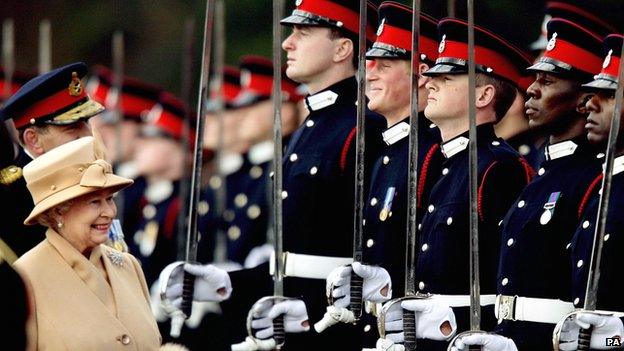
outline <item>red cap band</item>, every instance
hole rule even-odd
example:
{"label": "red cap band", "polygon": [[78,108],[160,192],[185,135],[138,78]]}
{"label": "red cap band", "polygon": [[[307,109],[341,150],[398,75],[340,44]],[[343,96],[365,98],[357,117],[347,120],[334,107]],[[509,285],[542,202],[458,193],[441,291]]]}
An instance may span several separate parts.
{"label": "red cap band", "polygon": [[[409,51],[411,51],[412,45],[412,35],[411,31],[392,26],[385,24],[381,36],[378,36],[376,42],[383,43]],[[430,60],[434,60],[437,54],[438,44],[436,41],[428,37],[421,35],[419,39],[420,53],[425,54]]]}
{"label": "red cap band", "polygon": [[181,139],[183,130],[183,122],[180,117],[163,108],[160,114],[152,124],[167,132],[172,136],[177,139]]}
{"label": "red cap band", "polygon": [[609,75],[615,77],[619,77],[619,72],[618,72],[620,64],[620,57],[615,56],[611,56],[607,66],[602,69],[601,74],[604,74]]}
{"label": "red cap band", "polygon": [[154,106],[156,102],[152,100],[129,94],[122,94],[122,111],[125,116],[137,118],[141,118],[141,114],[145,111],[150,110]]}
{"label": "red cap band", "polygon": [[15,127],[20,128],[29,124],[31,119],[37,119],[41,117],[46,116],[63,109],[76,103],[88,96],[83,88],[78,96],[73,96],[65,89],[64,89],[56,93],[34,103],[29,108],[22,112],[22,115],[14,119]]}
{"label": "red cap band", "polygon": [[602,61],[600,57],[573,44],[564,40],[556,38],[555,46],[549,52],[548,50],[544,53],[544,57],[551,58],[563,62],[572,66],[575,68],[593,75],[600,70]]}
{"label": "red cap band", "polygon": [[[350,9],[337,4],[331,1],[321,0],[309,0],[301,2],[303,3],[297,7],[297,10],[308,12],[313,14],[331,19],[335,21],[339,21],[343,23],[343,27],[354,33],[359,33],[359,14]],[[375,34],[372,28],[367,25],[366,36],[370,41],[374,40]]]}
{"label": "red cap band", "polygon": [[[479,46],[475,46],[475,58],[476,64],[482,65],[493,69],[493,73],[506,78],[514,82],[519,82],[521,75],[513,64],[506,59],[506,57],[493,50]],[[445,49],[439,56],[439,58],[454,58],[468,61],[468,47],[467,43],[445,40]]]}
{"label": "red cap band", "polygon": [[273,78],[270,76],[268,76],[257,74],[250,73],[249,77],[250,77],[249,81],[247,85],[242,88],[245,90],[251,90],[258,94],[265,95],[271,95],[273,83]]}

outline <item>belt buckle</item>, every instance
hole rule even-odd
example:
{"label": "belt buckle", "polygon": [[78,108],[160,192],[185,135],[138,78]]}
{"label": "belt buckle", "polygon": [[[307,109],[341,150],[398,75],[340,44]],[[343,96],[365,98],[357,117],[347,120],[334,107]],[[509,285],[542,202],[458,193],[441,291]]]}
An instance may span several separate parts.
{"label": "belt buckle", "polygon": [[510,320],[515,321],[515,306],[516,300],[518,296],[511,296],[499,295],[497,300],[498,312],[498,321],[499,323],[505,320]]}

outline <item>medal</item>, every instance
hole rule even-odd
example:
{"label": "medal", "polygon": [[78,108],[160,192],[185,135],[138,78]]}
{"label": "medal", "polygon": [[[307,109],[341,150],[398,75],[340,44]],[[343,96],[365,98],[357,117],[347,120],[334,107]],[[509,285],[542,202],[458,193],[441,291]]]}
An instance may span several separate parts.
{"label": "medal", "polygon": [[554,192],[550,194],[547,204],[546,202],[543,207],[544,211],[541,216],[540,219],[540,224],[544,225],[548,224],[550,220],[551,220],[554,213],[556,204],[558,200],[561,196],[561,192]]}
{"label": "medal", "polygon": [[387,218],[391,216],[391,212],[392,202],[395,195],[396,194],[395,187],[389,187],[387,190],[382,209],[379,215],[379,219],[383,222],[383,221],[387,220]]}
{"label": "medal", "polygon": [[153,252],[155,248],[157,238],[159,229],[159,224],[155,221],[151,221],[146,224],[144,229],[140,244],[140,250],[141,254],[145,257],[149,257]]}

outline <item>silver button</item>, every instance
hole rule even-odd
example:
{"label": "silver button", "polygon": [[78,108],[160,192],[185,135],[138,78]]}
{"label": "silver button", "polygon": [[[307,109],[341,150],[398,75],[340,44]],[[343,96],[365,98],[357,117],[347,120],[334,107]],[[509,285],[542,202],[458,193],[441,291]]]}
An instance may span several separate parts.
{"label": "silver button", "polygon": [[236,195],[234,199],[234,204],[235,202],[236,207],[241,208],[245,206],[247,204],[248,200],[247,196],[243,193],[240,193]]}
{"label": "silver button", "polygon": [[531,151],[531,149],[528,145],[524,144],[518,148],[518,152],[522,155],[524,156],[528,155]]}
{"label": "silver button", "polygon": [[449,173],[449,169],[448,168],[444,168],[442,171],[442,175],[447,175]]}
{"label": "silver button", "polygon": [[370,200],[370,205],[373,206],[375,206],[377,204],[378,200],[374,197]]}
{"label": "silver button", "polygon": [[507,285],[509,281],[508,278],[503,278],[501,283],[504,287],[505,286]]}
{"label": "silver button", "polygon": [[420,290],[423,290],[425,287],[425,283],[421,281],[418,286]]}
{"label": "silver button", "polygon": [[544,174],[545,173],[545,169],[544,168],[540,168],[538,171],[538,175],[540,175],[540,176]]}
{"label": "silver button", "polygon": [[314,126],[315,122],[313,120],[309,120],[306,122],[306,126],[309,127],[310,127]]}
{"label": "silver button", "polygon": [[596,159],[597,158],[599,159],[604,158],[605,154],[603,153],[599,153],[596,155]]}
{"label": "silver button", "polygon": [[514,244],[514,240],[515,239],[512,238],[508,239],[507,244],[508,247],[512,246]]}
{"label": "silver button", "polygon": [[263,173],[263,169],[259,166],[256,165],[251,168],[249,172],[250,176],[254,179],[257,179],[261,177]]}
{"label": "silver button", "polygon": [[309,172],[312,176],[313,175],[317,174],[318,170],[319,169],[315,166],[311,168]]}
{"label": "silver button", "polygon": [[366,245],[369,249],[370,248],[374,245],[374,240],[372,239],[368,239],[366,243]]}
{"label": "silver button", "polygon": [[233,226],[229,228],[228,227],[227,234],[229,239],[233,241],[238,239],[240,237],[241,233],[241,231],[239,227],[237,226]]}
{"label": "silver button", "polygon": [[573,302],[574,302],[574,305],[578,305],[580,301],[580,298],[576,297],[578,298],[575,298]]}
{"label": "silver button", "polygon": [[582,224],[583,229],[587,229],[589,227],[590,223],[590,222],[586,220],[586,222],[585,220]]}
{"label": "silver button", "polygon": [[142,211],[144,218],[149,219],[153,218],[156,214],[157,211],[156,210],[155,206],[151,204],[149,204],[145,206]]}
{"label": "silver button", "polygon": [[424,252],[428,250],[428,243],[427,245],[426,243],[422,245],[421,250]]}
{"label": "silver button", "polygon": [[261,213],[261,210],[259,206],[254,204],[254,205],[249,206],[247,210],[247,215],[250,219],[254,219],[258,218]]}
{"label": "silver button", "polygon": [[234,211],[228,209],[223,212],[223,217],[226,221],[230,222],[234,220],[235,216],[235,215]]}
{"label": "silver button", "polygon": [[584,263],[583,260],[579,260],[577,263],[577,268],[581,268],[582,267]]}
{"label": "silver button", "polygon": [[125,334],[124,334],[116,339],[121,342],[123,345],[127,345],[131,343],[131,337],[129,335]]}
{"label": "silver button", "polygon": [[500,142],[498,141],[492,141],[492,143],[491,144],[495,146],[499,146],[500,144]]}
{"label": "silver button", "polygon": [[609,240],[610,236],[610,234],[605,234],[603,240],[604,241],[605,241]]}
{"label": "silver button", "polygon": [[365,324],[364,331],[365,332],[369,332],[371,330],[371,326],[367,324],[366,326]]}
{"label": "silver button", "polygon": [[450,225],[452,224],[453,220],[453,219],[452,217],[448,217],[447,219],[447,223],[446,221],[447,225],[451,226]]}
{"label": "silver button", "polygon": [[384,156],[382,161],[384,165],[386,165],[390,162],[390,158],[388,156]]}
{"label": "silver button", "polygon": [[498,224],[499,227],[502,226],[503,222],[503,220],[500,220]]}
{"label": "silver button", "polygon": [[520,200],[517,205],[518,208],[523,208],[525,206],[525,202],[524,200]]}
{"label": "silver button", "polygon": [[571,245],[571,243],[568,243],[565,248],[566,248],[566,250],[570,249]]}
{"label": "silver button", "polygon": [[291,162],[295,162],[298,158],[298,155],[295,153],[294,153],[290,155],[289,159]]}
{"label": "silver button", "polygon": [[210,179],[209,183],[211,188],[213,189],[217,189],[221,187],[222,181],[220,177],[218,176],[212,176]]}
{"label": "silver button", "polygon": [[438,127],[433,123],[431,123],[429,127],[431,129]]}
{"label": "silver button", "polygon": [[282,199],[286,199],[288,196],[288,195],[287,191],[283,190],[285,191],[282,191],[281,195]]}
{"label": "silver button", "polygon": [[200,201],[198,204],[197,210],[199,215],[202,216],[208,213],[209,209],[209,204],[205,201]]}
{"label": "silver button", "polygon": [[422,223],[418,224],[418,227],[417,228],[419,232],[422,228]]}
{"label": "silver button", "polygon": [[431,205],[428,206],[428,212],[431,213],[435,210],[435,206],[431,204]]}

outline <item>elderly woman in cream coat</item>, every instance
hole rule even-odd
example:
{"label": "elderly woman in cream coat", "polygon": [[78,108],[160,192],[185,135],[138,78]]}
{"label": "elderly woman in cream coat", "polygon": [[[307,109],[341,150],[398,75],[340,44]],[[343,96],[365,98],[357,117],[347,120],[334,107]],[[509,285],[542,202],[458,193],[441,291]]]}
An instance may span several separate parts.
{"label": "elderly woman in cream coat", "polygon": [[108,238],[109,229],[116,214],[113,194],[131,184],[132,180],[113,175],[111,165],[103,160],[103,156],[93,137],[85,137],[60,146],[34,160],[23,169],[23,175],[36,205],[24,223],[29,224],[39,223],[47,226],[46,239],[15,262],[15,266],[29,282],[34,302],[35,328],[35,343],[39,350],[154,350],[160,348],[161,338],[149,305],[149,296],[143,272],[137,260],[132,256],[104,245]]}

